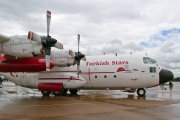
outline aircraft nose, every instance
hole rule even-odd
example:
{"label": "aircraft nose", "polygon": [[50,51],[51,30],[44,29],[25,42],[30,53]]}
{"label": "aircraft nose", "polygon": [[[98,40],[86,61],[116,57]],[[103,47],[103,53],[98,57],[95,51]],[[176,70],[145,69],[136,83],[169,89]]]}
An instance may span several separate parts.
{"label": "aircraft nose", "polygon": [[174,77],[173,73],[169,70],[165,69],[162,69],[159,74],[159,80],[160,78],[159,83],[160,84],[161,84],[172,80]]}

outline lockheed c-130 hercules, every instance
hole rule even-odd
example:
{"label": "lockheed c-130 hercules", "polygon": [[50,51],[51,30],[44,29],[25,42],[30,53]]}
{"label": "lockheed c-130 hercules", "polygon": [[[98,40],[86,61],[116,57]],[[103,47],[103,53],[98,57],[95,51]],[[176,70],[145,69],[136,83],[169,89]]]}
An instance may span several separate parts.
{"label": "lockheed c-130 hercules", "polygon": [[[173,79],[173,73],[166,69],[161,68],[154,60],[149,57],[145,56],[139,56],[132,54],[127,55],[119,55],[117,56],[113,55],[91,56],[86,56],[87,61],[81,61],[80,71],[78,77],[76,73],[77,72],[76,65],[67,67],[60,66],[56,64],[55,65],[48,74],[44,71],[38,72],[1,72],[0,74],[7,78],[11,81],[18,85],[29,88],[33,88],[38,89],[42,92],[43,95],[49,95],[52,91],[54,95],[61,95],[65,94],[69,90],[71,94],[76,94],[80,90],[104,90],[108,88],[110,90],[137,90],[137,94],[140,96],[145,96],[146,92],[144,88],[148,88],[156,86],[169,81]],[[63,55],[65,60],[73,57],[69,55],[68,52],[61,51],[57,51],[53,54],[59,55]],[[51,61],[54,62],[58,61],[58,56],[54,57],[52,53]]]}
{"label": "lockheed c-130 hercules", "polygon": [[[14,38],[2,35],[0,35],[0,50],[3,54],[0,55],[0,74],[7,78],[11,81],[18,85],[29,88],[36,89],[40,90],[43,95],[49,95],[52,93],[57,96],[66,94],[69,89],[71,94],[76,94],[80,90],[103,90],[107,89],[112,90],[137,90],[137,94],[140,96],[145,96],[146,92],[145,88],[153,87],[172,80],[174,76],[172,72],[169,70],[161,68],[156,61],[146,56],[141,56],[132,54],[110,55],[86,56],[79,51],[80,36],[78,33],[78,52],[73,52],[72,50],[66,51],[59,50],[55,51],[51,51],[51,47],[55,46],[58,48],[62,49],[62,44],[58,42],[54,39],[49,36],[49,27],[47,27],[47,37],[42,37],[34,33],[29,32],[28,39],[26,39],[14,36]],[[47,21],[50,21],[49,16],[50,12],[47,10]],[[47,22],[47,26],[49,26],[50,22]],[[42,58],[46,55],[46,59]],[[81,66],[79,65],[81,60]]]}

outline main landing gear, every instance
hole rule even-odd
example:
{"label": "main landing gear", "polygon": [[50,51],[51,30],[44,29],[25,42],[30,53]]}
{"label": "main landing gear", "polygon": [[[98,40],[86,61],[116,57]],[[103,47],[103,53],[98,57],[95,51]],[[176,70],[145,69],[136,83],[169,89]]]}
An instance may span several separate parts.
{"label": "main landing gear", "polygon": [[66,94],[67,90],[68,89],[64,89],[63,86],[61,91],[41,91],[42,95],[45,96],[49,96],[51,93],[56,96],[60,96]]}
{"label": "main landing gear", "polygon": [[49,96],[52,92],[53,94],[53,95],[57,96],[61,96],[66,94],[67,90],[66,89],[62,89],[62,91],[41,91],[42,95],[45,96]]}
{"label": "main landing gear", "polygon": [[[42,95],[44,96],[48,96],[52,93],[54,94],[52,95],[59,96],[66,95],[66,94],[68,90],[69,89],[64,89],[64,88],[60,91],[41,91]],[[68,91],[73,95],[76,95],[78,91],[77,89],[72,89]]]}
{"label": "main landing gear", "polygon": [[138,96],[140,97],[144,97],[146,93],[146,90],[143,88],[138,88],[137,91]]}
{"label": "main landing gear", "polygon": [[76,95],[78,91],[77,89],[73,89],[69,90],[71,94]]}
{"label": "main landing gear", "polygon": [[42,91],[40,92],[44,95],[42,96],[49,96],[51,92],[52,91]]}

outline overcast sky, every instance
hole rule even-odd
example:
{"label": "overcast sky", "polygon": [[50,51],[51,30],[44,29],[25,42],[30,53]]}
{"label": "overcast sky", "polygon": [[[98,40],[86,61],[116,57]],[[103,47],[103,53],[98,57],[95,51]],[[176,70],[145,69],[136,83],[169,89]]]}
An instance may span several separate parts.
{"label": "overcast sky", "polygon": [[28,0],[0,0],[0,33],[11,36],[14,35],[27,35],[29,30],[41,35],[46,35],[46,11],[49,10],[52,12],[50,35],[55,38],[64,45],[65,50],[71,49],[77,52],[77,34],[81,35],[80,51],[87,55],[99,55],[104,53],[108,54],[112,54],[116,53],[121,54],[125,53],[128,54],[131,52],[138,55],[143,55],[147,54],[154,59],[164,68],[172,70],[176,77],[180,77],[180,6],[180,0],[109,0]]}

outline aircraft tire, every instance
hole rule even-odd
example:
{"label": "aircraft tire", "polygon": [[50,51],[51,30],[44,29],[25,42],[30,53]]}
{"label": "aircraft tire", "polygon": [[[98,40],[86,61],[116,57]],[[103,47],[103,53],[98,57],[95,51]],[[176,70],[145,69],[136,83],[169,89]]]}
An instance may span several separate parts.
{"label": "aircraft tire", "polygon": [[77,94],[78,90],[76,89],[71,89],[73,90],[69,90],[72,95],[73,93],[73,95]]}
{"label": "aircraft tire", "polygon": [[61,96],[65,94],[65,91],[63,87],[61,91],[52,91],[53,93],[53,95],[57,96]]}
{"label": "aircraft tire", "polygon": [[45,96],[49,96],[51,93],[51,91],[41,91],[42,95]]}
{"label": "aircraft tire", "polygon": [[64,89],[64,95],[66,95],[68,90],[69,89]]}
{"label": "aircraft tire", "polygon": [[138,96],[140,97],[144,97],[146,93],[146,90],[143,88],[138,88],[137,91]]}

